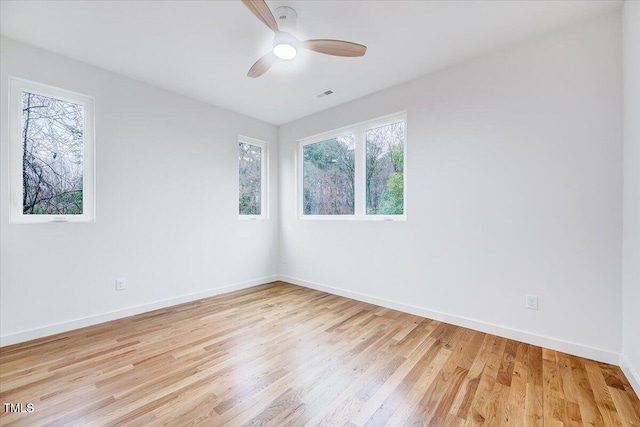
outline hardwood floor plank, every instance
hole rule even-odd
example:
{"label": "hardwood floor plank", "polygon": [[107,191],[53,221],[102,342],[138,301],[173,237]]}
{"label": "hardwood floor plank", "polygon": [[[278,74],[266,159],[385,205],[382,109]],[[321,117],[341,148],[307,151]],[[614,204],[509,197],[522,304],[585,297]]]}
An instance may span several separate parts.
{"label": "hardwood floor plank", "polygon": [[625,426],[640,427],[640,415],[634,408],[631,400],[625,390],[622,390],[616,387],[610,387],[609,390],[612,399],[623,423]]}
{"label": "hardwood floor plank", "polygon": [[548,349],[543,349],[543,375],[544,411],[545,424],[554,423],[568,423],[568,418],[565,409],[565,398],[561,383],[561,379],[556,358],[556,352]]}
{"label": "hardwood floor plank", "polygon": [[[404,394],[398,393],[396,402],[389,401],[384,403],[383,408],[388,409],[383,417],[376,413],[370,420],[372,425],[375,425],[376,420],[379,420],[381,426],[385,420],[384,425],[391,426],[405,425],[407,421],[418,405],[420,401],[436,378],[439,367],[444,364],[451,354],[450,350],[439,348],[436,355],[423,371],[422,373],[417,372],[420,376],[414,384]],[[380,418],[375,418],[376,414]]]}
{"label": "hardwood floor plank", "polygon": [[587,375],[593,391],[596,404],[601,414],[607,425],[618,426],[622,426],[622,423],[618,414],[606,383],[602,372],[597,362],[591,361],[585,361],[584,364]]}
{"label": "hardwood floor plank", "polygon": [[453,426],[640,426],[640,402],[620,368],[421,317],[281,282],[276,282],[23,343],[0,348],[0,399],[4,403],[33,403],[34,412],[0,412],[0,426],[118,426],[122,425],[237,426],[389,426],[412,425]]}
{"label": "hardwood floor plank", "polygon": [[[349,352],[350,361],[346,359],[339,361],[340,367],[333,372],[322,383],[316,383],[305,392],[301,399],[304,409],[297,412],[296,416],[289,419],[292,424],[294,419],[297,425],[316,425],[324,419],[329,418],[333,415],[339,418],[343,418],[339,411],[341,402],[347,405],[347,396],[353,395],[355,391],[361,387],[370,371],[378,369],[386,362],[385,357],[396,342],[391,338],[398,332],[399,328],[387,328],[372,336],[376,340],[364,339],[358,347],[366,343],[370,343],[363,349],[355,349]],[[335,414],[328,414],[327,408],[336,408]],[[350,402],[352,411],[359,405],[355,402]]]}
{"label": "hardwood floor plank", "polygon": [[[443,344],[428,336],[413,352],[409,357],[387,380],[371,397],[355,416],[349,421],[358,426],[363,426],[402,382],[406,376],[410,373],[413,368],[427,353],[434,346],[439,347]],[[435,349],[430,352],[435,352]]]}
{"label": "hardwood floor plank", "polygon": [[516,350],[510,389],[507,401],[507,405],[505,417],[505,425],[510,426],[517,426],[524,418],[524,414],[526,402],[527,390],[526,388],[528,376],[528,345],[523,343],[519,343]]}
{"label": "hardwood floor plank", "polygon": [[459,328],[456,334],[452,334],[450,340],[443,347],[453,349],[452,355],[446,361],[432,385],[428,389],[409,421],[409,423],[419,423],[436,425],[444,422],[463,381],[467,375],[471,362],[479,350],[480,346],[479,333],[467,329]]}
{"label": "hardwood floor plank", "polygon": [[525,423],[529,426],[542,426],[544,418],[544,403],[543,398],[544,394],[543,387],[543,371],[542,348],[533,346],[529,346],[528,359],[528,369],[527,396],[525,403]]}
{"label": "hardwood floor plank", "polygon": [[594,392],[588,378],[584,365],[584,360],[577,358],[572,358],[572,375],[574,379],[577,393],[581,417],[584,424],[596,427],[604,426],[606,425],[600,413],[594,396]]}

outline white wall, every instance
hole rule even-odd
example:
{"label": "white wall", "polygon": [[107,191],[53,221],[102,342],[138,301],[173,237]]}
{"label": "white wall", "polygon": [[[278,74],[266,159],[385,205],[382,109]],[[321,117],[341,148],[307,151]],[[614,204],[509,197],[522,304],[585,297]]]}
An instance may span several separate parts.
{"label": "white wall", "polygon": [[[202,296],[270,280],[276,275],[278,253],[277,182],[277,127],[174,94],[4,38],[1,42],[1,126],[0,221],[1,243],[0,328],[3,345]],[[96,223],[20,225],[9,224],[7,168],[8,137],[7,124],[7,85],[9,74],[95,96],[96,109]],[[272,153],[271,176],[272,207],[268,221],[238,221],[237,138],[239,134],[270,141]],[[127,291],[115,292],[114,278],[127,278]]]}
{"label": "white wall", "polygon": [[635,390],[640,394],[640,2],[626,1],[623,11],[624,79],[624,190],[623,225],[623,336],[622,367],[634,384]]}
{"label": "white wall", "polygon": [[[621,242],[622,168],[621,20],[618,12],[404,84],[280,127],[281,273],[290,281],[402,309],[601,360],[617,363],[621,345]],[[300,221],[296,216],[296,189],[294,168],[296,140],[325,131],[403,110],[408,112],[407,183],[407,222]],[[540,311],[525,310],[525,294],[539,294]]]}

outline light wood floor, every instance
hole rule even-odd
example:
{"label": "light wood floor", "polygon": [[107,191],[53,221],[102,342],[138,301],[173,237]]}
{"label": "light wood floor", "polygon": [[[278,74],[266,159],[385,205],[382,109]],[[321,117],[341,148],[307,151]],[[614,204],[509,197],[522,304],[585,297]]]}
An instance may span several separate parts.
{"label": "light wood floor", "polygon": [[445,426],[479,425],[596,426],[640,426],[640,402],[617,367],[280,282],[265,285],[0,349],[0,403],[34,403],[33,413],[9,413],[0,408],[0,425],[207,425],[273,425],[277,426],[330,425],[422,425]]}

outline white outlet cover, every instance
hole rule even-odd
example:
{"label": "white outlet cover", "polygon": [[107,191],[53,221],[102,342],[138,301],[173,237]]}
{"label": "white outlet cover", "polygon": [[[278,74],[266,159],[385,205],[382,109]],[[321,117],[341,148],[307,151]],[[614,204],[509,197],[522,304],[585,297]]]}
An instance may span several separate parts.
{"label": "white outlet cover", "polygon": [[122,278],[115,280],[115,286],[117,291],[124,290],[126,289],[126,279]]}
{"label": "white outlet cover", "polygon": [[538,296],[536,295],[526,295],[526,305],[525,305],[527,309],[536,310],[538,310]]}

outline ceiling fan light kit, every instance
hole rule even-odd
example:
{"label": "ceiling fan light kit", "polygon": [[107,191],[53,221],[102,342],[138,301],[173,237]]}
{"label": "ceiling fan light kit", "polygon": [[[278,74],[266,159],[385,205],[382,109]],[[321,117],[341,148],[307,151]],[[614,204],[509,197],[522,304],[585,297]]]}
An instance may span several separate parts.
{"label": "ceiling fan light kit", "polygon": [[294,58],[297,54],[297,48],[296,46],[300,44],[297,39],[292,35],[286,32],[280,32],[275,35],[273,45],[273,52],[278,58],[286,60]]}
{"label": "ceiling fan light kit", "polygon": [[297,49],[290,44],[285,43],[282,43],[274,45],[273,52],[279,59],[287,60],[292,59],[297,55]]}
{"label": "ceiling fan light kit", "polygon": [[279,59],[287,60],[295,58],[298,48],[305,48],[316,52],[335,56],[350,57],[356,57],[363,56],[366,51],[366,46],[348,41],[323,39],[300,41],[293,34],[296,29],[297,14],[294,9],[284,6],[276,8],[273,14],[264,0],[242,0],[246,7],[261,21],[275,33],[273,49],[261,58],[252,66],[247,75],[249,77],[255,78],[265,73]]}

